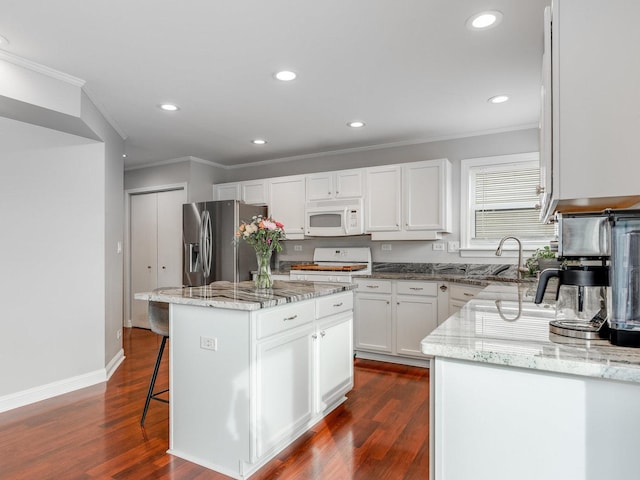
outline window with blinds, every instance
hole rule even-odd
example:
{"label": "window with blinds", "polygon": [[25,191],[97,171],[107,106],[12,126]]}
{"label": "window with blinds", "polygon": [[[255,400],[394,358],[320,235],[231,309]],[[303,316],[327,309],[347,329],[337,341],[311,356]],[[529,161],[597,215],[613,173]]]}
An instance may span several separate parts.
{"label": "window with blinds", "polygon": [[545,240],[554,236],[554,226],[541,224],[539,220],[539,212],[535,205],[539,202],[536,187],[539,183],[539,165],[537,161],[528,161],[507,164],[477,165],[469,168],[471,240],[495,240],[507,235],[514,235],[522,239],[535,240]]}
{"label": "window with blinds", "polygon": [[542,224],[539,220],[539,211],[535,206],[540,202],[535,189],[540,183],[539,152],[526,153],[469,159],[461,161],[461,256],[473,256],[474,251],[494,251],[498,243],[503,236],[517,236],[527,250],[533,250],[546,244],[555,237],[555,226]]}

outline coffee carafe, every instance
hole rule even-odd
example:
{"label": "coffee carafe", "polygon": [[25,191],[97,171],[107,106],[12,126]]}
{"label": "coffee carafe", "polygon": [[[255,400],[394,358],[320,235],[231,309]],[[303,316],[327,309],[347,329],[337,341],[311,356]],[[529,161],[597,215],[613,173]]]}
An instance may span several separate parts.
{"label": "coffee carafe", "polygon": [[588,339],[606,337],[608,333],[607,322],[607,287],[609,283],[609,272],[607,266],[572,265],[561,268],[546,269],[540,275],[535,301],[538,304],[542,302],[550,278],[558,278],[558,283],[556,293],[556,319],[550,322],[550,331],[560,335]]}

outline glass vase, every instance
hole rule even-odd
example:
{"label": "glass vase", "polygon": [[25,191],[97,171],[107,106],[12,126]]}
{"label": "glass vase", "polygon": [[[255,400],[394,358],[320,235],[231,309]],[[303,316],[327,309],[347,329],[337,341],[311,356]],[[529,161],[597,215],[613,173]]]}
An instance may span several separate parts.
{"label": "glass vase", "polygon": [[270,266],[272,253],[271,251],[264,253],[256,252],[257,264],[257,271],[254,280],[255,287],[259,289],[266,289],[271,288],[273,284],[273,280],[271,274],[271,270]]}

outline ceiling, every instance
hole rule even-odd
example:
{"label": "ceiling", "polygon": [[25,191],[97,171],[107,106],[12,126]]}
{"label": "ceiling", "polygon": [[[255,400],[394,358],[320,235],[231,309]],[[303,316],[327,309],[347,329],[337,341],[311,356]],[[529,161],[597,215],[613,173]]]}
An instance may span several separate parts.
{"label": "ceiling", "polygon": [[[127,168],[188,156],[196,157],[226,166],[380,145],[407,144],[533,127],[538,124],[541,58],[543,42],[543,10],[548,0],[105,0],[0,0],[0,34],[11,42],[0,49],[87,81],[84,89],[126,139]],[[471,15],[486,10],[498,10],[504,14],[500,25],[483,31],[470,31],[464,24]],[[295,71],[299,77],[291,82],[278,82],[272,75],[283,68]],[[497,106],[486,101],[496,94],[509,94],[511,100]],[[166,101],[180,106],[178,112],[164,112],[157,107]],[[346,127],[350,120],[363,120],[367,126],[357,129]],[[252,145],[253,138],[267,139],[267,145]]]}

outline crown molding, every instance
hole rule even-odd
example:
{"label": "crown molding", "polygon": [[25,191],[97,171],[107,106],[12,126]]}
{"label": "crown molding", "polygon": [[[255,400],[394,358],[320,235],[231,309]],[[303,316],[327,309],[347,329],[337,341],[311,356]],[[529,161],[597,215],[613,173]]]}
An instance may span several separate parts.
{"label": "crown molding", "polygon": [[86,84],[85,80],[73,76],[46,66],[37,63],[18,56],[2,50],[0,50],[0,59],[21,67],[37,72],[50,77],[78,87],[82,87]]}
{"label": "crown molding", "polygon": [[487,135],[506,133],[513,131],[527,130],[533,128],[539,128],[538,124],[523,125],[505,128],[479,131],[453,135],[432,137],[416,140],[395,142],[327,151],[323,152],[270,159],[256,162],[248,162],[236,165],[215,165],[225,169],[230,170],[280,163],[299,160],[316,158],[353,153],[418,145],[451,140]]}

